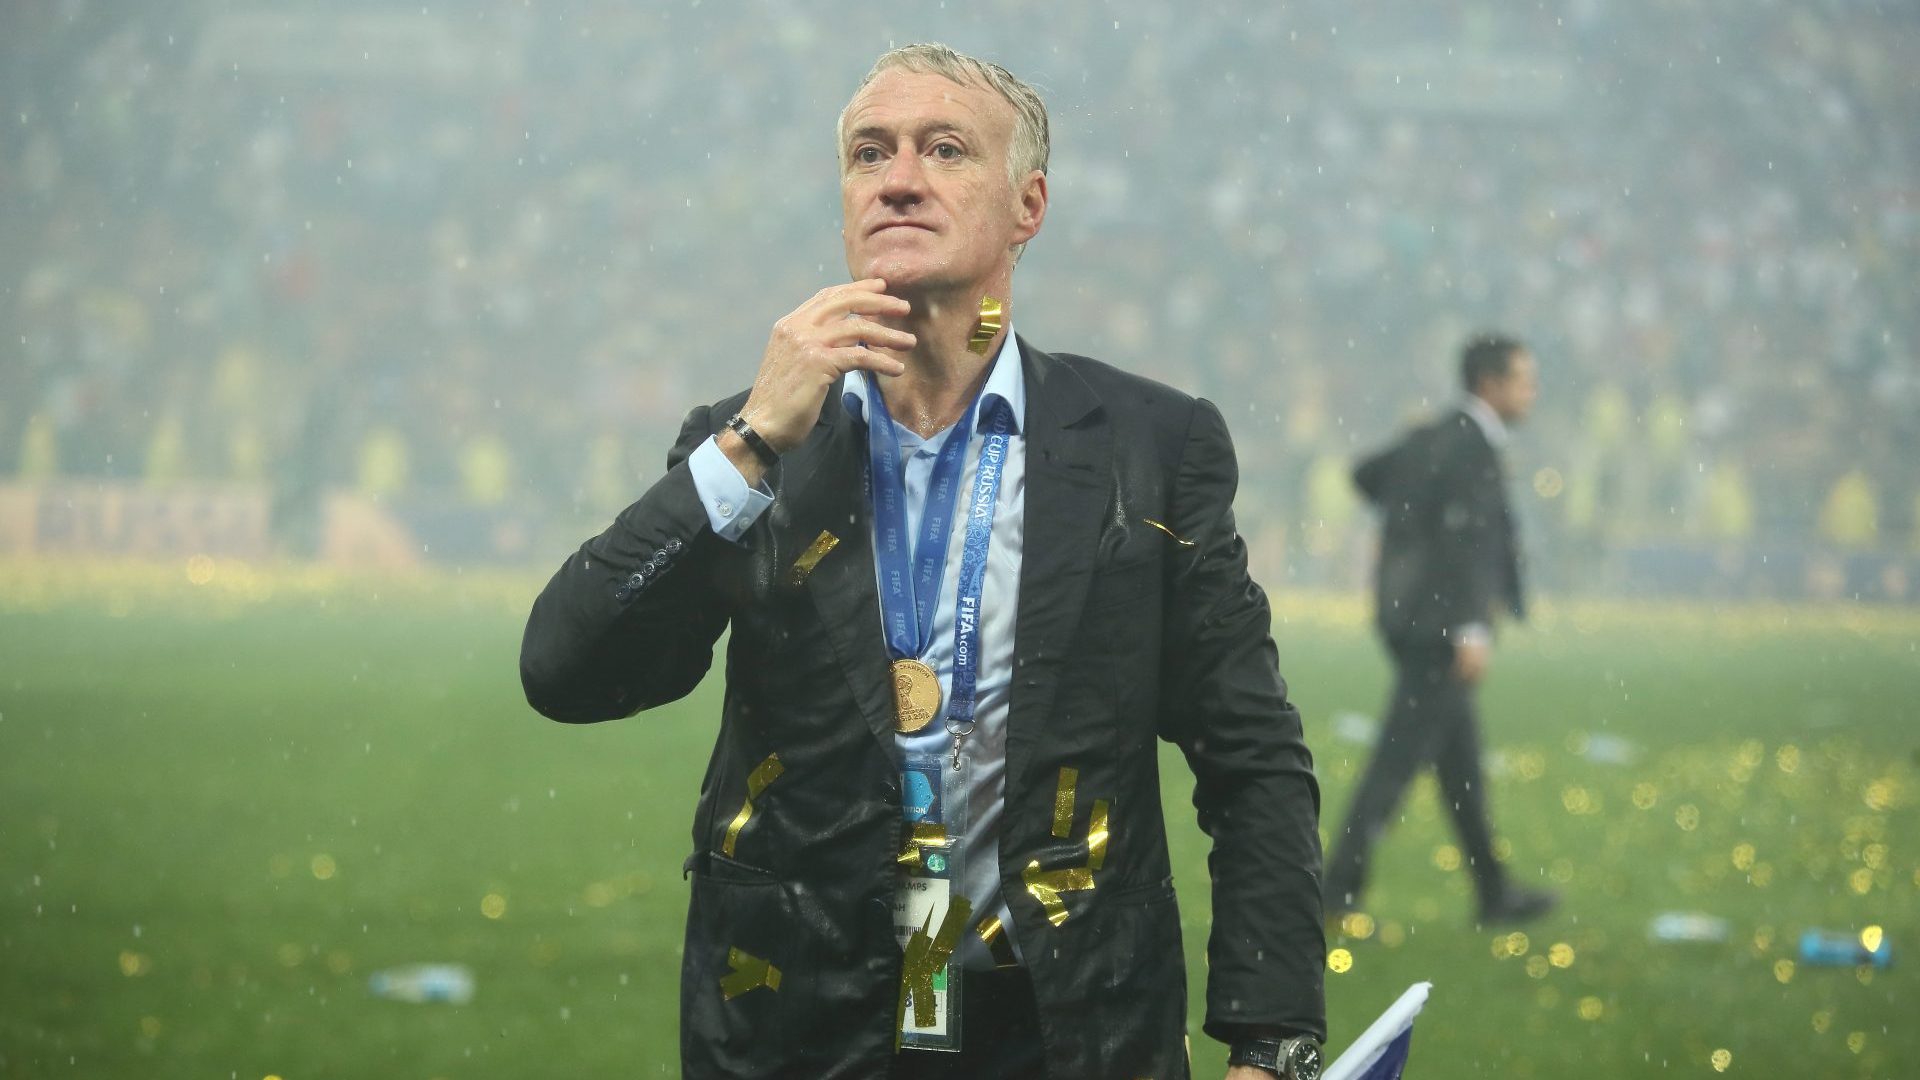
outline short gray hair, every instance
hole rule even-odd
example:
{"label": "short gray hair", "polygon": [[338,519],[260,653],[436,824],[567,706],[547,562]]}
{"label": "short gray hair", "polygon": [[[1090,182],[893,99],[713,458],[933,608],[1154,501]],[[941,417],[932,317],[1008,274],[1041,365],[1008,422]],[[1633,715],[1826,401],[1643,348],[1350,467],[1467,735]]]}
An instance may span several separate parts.
{"label": "short gray hair", "polygon": [[[959,84],[994,90],[1014,108],[1015,118],[1008,151],[1009,183],[1016,183],[1030,171],[1047,172],[1050,149],[1049,123],[1045,106],[1033,88],[1000,65],[959,52],[941,43],[922,43],[897,47],[880,56],[856,89],[854,97],[885,70],[900,69],[923,74],[937,74]],[[838,124],[839,152],[843,169],[846,165],[845,127],[847,110],[843,107]]]}

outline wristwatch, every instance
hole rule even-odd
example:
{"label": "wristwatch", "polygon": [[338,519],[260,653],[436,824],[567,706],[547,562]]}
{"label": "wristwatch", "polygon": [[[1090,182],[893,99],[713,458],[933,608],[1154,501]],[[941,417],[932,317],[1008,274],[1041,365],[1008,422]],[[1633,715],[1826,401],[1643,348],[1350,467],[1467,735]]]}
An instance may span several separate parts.
{"label": "wristwatch", "polygon": [[1289,1038],[1249,1038],[1237,1040],[1232,1044],[1229,1060],[1231,1066],[1252,1066],[1265,1069],[1284,1080],[1318,1080],[1321,1074],[1322,1060],[1319,1045],[1308,1036],[1297,1036]]}
{"label": "wristwatch", "polygon": [[779,455],[765,439],[751,427],[742,414],[736,413],[727,420],[723,426],[738,436],[758,459],[769,468],[778,463]]}

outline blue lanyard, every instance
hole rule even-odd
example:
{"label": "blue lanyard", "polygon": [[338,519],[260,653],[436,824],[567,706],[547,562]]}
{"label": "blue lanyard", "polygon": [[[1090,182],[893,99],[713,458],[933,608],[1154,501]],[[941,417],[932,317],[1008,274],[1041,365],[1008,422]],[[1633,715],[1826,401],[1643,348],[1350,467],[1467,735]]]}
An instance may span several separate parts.
{"label": "blue lanyard", "polygon": [[[881,603],[889,650],[896,658],[920,657],[931,639],[932,609],[943,582],[950,526],[965,447],[970,440],[977,401],[967,409],[935,461],[920,531],[912,554],[913,574],[907,573],[905,494],[897,433],[878,388],[868,374],[869,434],[868,492],[875,508],[876,554],[882,574]],[[1013,424],[1012,410],[1003,402],[990,409],[970,499],[957,589],[952,684],[945,725],[963,734],[972,732],[980,651],[981,602],[992,527]]]}
{"label": "blue lanyard", "polygon": [[933,608],[943,583],[951,519],[975,409],[971,404],[944,444],[932,471],[919,535],[911,553],[907,549],[906,500],[898,436],[884,400],[870,373],[865,375],[870,418],[868,483],[876,522],[876,554],[881,570],[881,604],[888,648],[894,659],[923,657],[931,640]]}
{"label": "blue lanyard", "polygon": [[[997,492],[1005,465],[1012,424],[1011,409],[1003,404],[991,413],[976,472],[957,590],[952,687],[946,721],[949,731],[972,733],[976,703],[975,688],[979,658],[980,605],[993,520],[997,509]],[[956,768],[959,751],[956,741]]]}

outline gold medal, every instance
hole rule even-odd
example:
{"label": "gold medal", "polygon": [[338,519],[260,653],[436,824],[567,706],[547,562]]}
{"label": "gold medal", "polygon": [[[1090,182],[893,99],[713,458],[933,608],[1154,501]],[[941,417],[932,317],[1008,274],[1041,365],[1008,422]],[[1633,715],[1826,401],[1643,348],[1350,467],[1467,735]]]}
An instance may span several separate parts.
{"label": "gold medal", "polygon": [[899,732],[909,734],[916,732],[927,726],[940,707],[941,693],[937,675],[932,668],[916,659],[901,659],[893,662],[891,668],[896,699],[896,725]]}

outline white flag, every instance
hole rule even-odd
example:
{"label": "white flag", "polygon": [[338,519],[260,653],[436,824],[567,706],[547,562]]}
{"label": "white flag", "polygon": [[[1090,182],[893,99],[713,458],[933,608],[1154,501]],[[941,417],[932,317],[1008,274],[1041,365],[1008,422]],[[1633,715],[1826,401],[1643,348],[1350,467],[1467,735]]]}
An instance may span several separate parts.
{"label": "white flag", "polygon": [[1322,1080],[1400,1080],[1409,1055],[1414,1021],[1426,1002],[1431,986],[1428,981],[1413,985],[1360,1035],[1348,1049],[1322,1073]]}

